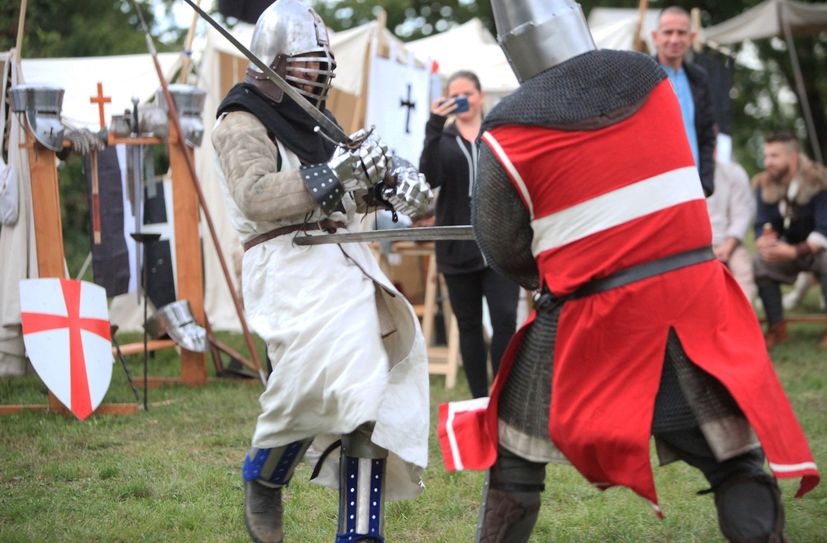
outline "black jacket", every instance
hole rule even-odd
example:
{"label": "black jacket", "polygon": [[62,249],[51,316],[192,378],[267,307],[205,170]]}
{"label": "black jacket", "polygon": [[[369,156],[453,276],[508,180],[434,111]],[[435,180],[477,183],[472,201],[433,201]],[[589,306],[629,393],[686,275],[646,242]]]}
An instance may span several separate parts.
{"label": "black jacket", "polygon": [[714,154],[717,132],[715,116],[711,93],[706,72],[701,66],[693,63],[684,63],[684,68],[691,88],[695,106],[695,128],[698,141],[699,157],[699,168],[702,185],[707,196],[711,195],[714,190],[714,169],[715,165]]}
{"label": "black jacket", "polygon": [[694,121],[699,153],[699,172],[702,185],[706,196],[710,196],[714,190],[714,168],[715,164],[714,155],[717,132],[714,108],[707,74],[704,68],[694,63],[684,62],[683,67],[687,76],[693,97],[695,116]]}
{"label": "black jacket", "polygon": [[[463,139],[454,125],[445,126],[446,118],[432,114],[426,126],[426,135],[419,167],[431,187],[440,189],[436,204],[436,224],[441,226],[458,225],[469,225],[471,219],[470,194],[476,175],[478,148],[476,142],[469,142]],[[486,268],[486,264],[475,241],[446,240],[436,242],[436,255],[438,272],[447,274],[475,272]]]}

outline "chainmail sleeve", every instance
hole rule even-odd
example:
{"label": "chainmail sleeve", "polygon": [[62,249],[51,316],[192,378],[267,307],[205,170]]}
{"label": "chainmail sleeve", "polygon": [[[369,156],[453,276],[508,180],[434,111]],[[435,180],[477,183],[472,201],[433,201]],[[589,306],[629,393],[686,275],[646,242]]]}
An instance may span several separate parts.
{"label": "chainmail sleeve", "polygon": [[525,288],[533,290],[538,288],[539,280],[536,262],[531,250],[533,235],[528,211],[511,183],[506,172],[486,145],[482,144],[480,149],[478,178],[473,188],[471,218],[478,246],[487,262],[494,269],[518,283]]}

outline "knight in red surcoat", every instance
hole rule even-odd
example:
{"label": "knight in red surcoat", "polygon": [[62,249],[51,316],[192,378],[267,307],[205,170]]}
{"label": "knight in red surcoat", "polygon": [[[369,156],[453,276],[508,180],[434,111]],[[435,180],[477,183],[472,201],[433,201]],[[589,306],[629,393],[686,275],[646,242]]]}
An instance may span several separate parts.
{"label": "knight in red surcoat", "polygon": [[537,290],[535,309],[513,339],[503,359],[487,408],[478,416],[452,416],[452,424],[439,424],[447,465],[488,471],[477,542],[527,542],[536,521],[547,462],[567,461],[599,489],[623,485],[644,498],[660,513],[650,461],[649,438],[654,435],[661,464],[679,459],[699,469],[710,483],[723,535],[731,542],[783,542],[784,517],[776,477],[801,477],[800,496],[816,486],[820,477],[805,437],[773,369],[756,316],[730,273],[712,254],[710,224],[698,172],[684,131],[678,101],[663,70],[649,57],[636,53],[596,49],[579,5],[571,1],[492,0],[498,38],[521,85],[486,117],[481,138],[480,171],[475,188],[472,217],[478,242],[488,262],[525,287]]}

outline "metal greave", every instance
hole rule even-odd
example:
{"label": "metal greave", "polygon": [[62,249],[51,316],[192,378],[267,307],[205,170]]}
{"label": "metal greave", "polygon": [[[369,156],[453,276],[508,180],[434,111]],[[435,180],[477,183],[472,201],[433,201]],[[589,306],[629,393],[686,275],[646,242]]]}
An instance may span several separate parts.
{"label": "metal greave", "polygon": [[364,425],[350,434],[343,436],[340,463],[339,510],[337,543],[348,543],[361,541],[384,542],[383,532],[384,528],[384,491],[387,451],[370,441],[371,430],[369,426]]}
{"label": "metal greave", "polygon": [[265,449],[251,448],[245,458],[242,471],[244,481],[254,481],[265,486],[276,487],[286,486],[292,477],[296,466],[302,459],[307,449],[311,443],[312,439],[297,441],[281,447]]}

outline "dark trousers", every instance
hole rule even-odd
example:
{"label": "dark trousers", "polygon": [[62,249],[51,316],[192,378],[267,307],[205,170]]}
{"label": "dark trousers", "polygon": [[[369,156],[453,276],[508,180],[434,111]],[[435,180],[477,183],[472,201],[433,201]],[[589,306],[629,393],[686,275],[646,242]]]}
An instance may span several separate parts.
{"label": "dark trousers", "polygon": [[783,311],[781,287],[781,283],[792,284],[800,271],[813,271],[819,279],[823,297],[827,302],[827,251],[822,251],[814,255],[809,255],[789,262],[779,263],[769,263],[758,257],[754,260],[754,273],[759,295],[762,301],[769,325],[773,325],[783,320]]}
{"label": "dark trousers", "polygon": [[491,340],[491,358],[493,373],[497,372],[501,358],[516,328],[517,306],[520,286],[489,268],[477,272],[454,274],[444,274],[452,309],[457,319],[460,336],[460,350],[465,372],[473,398],[488,396],[487,361],[488,354],[484,338],[482,298],[487,300],[493,332]]}

